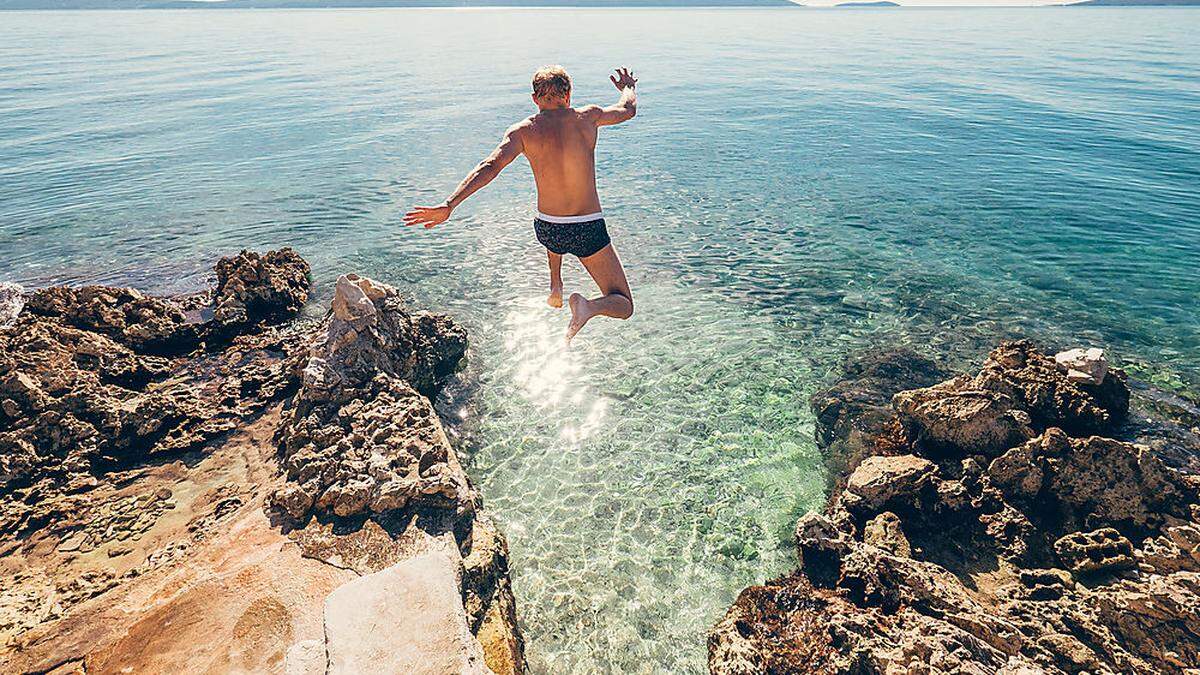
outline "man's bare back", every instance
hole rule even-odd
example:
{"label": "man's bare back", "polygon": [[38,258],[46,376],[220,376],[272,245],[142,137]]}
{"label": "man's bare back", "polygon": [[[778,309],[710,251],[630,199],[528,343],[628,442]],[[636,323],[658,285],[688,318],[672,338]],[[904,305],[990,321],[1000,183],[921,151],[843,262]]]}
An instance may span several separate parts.
{"label": "man's bare back", "polygon": [[447,201],[432,207],[416,207],[404,216],[405,225],[420,224],[429,229],[448,219],[454,208],[497,176],[515,157],[524,154],[531,166],[538,192],[538,216],[534,224],[538,239],[547,249],[551,277],[549,305],[562,307],[561,261],[564,253],[576,254],[601,290],[602,296],[589,300],[576,292],[569,298],[572,317],[567,333],[568,341],[596,314],[624,319],[633,314],[632,296],[621,264],[609,239],[596,186],[594,154],[599,127],[625,122],[636,114],[636,80],[627,69],[619,69],[610,79],[621,94],[617,104],[607,107],[592,105],[576,108],[570,106],[570,77],[558,66],[542,68],[534,76],[534,101],[540,112],[508,128],[498,147],[465,178]]}
{"label": "man's bare back", "polygon": [[568,216],[594,213],[601,210],[596,184],[594,159],[598,130],[597,119],[602,110],[599,106],[588,106],[580,109],[573,108],[551,109],[540,112],[519,125],[523,138],[524,153],[529,162],[534,175],[538,193],[538,210],[546,214]]}

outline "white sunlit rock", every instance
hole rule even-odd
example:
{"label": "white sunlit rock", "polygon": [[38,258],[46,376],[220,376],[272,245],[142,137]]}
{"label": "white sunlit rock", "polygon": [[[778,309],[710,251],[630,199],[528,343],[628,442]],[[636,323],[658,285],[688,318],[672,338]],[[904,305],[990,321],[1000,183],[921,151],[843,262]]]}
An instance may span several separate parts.
{"label": "white sunlit rock", "polygon": [[443,553],[427,553],[398,563],[382,571],[350,581],[330,594],[325,603],[324,618],[329,674],[371,673],[418,673],[432,675],[484,675],[492,672],[484,663],[481,645],[471,635],[462,601],[455,561]]}
{"label": "white sunlit rock", "polygon": [[24,305],[24,290],[22,286],[9,282],[0,282],[0,328],[9,325],[15,321]]}
{"label": "white sunlit rock", "polygon": [[1068,379],[1074,382],[1092,385],[1100,385],[1104,380],[1108,371],[1108,364],[1103,349],[1097,348],[1076,348],[1056,354],[1054,358],[1059,369],[1066,372]]}

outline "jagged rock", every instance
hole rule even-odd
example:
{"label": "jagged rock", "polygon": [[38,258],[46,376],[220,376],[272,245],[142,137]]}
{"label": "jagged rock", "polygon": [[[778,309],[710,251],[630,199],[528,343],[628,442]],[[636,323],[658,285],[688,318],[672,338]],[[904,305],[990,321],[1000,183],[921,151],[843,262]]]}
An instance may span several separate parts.
{"label": "jagged rock", "polygon": [[1056,429],[1051,430],[996,459],[987,470],[991,482],[1016,504],[1037,517],[1052,533],[1113,527],[1140,539],[1148,533],[1159,531],[1169,518],[1189,518],[1188,505],[1196,502],[1196,489],[1145,448],[1097,436],[1075,439]]}
{"label": "jagged rock", "polygon": [[[0,329],[0,563],[19,572],[0,587],[0,660],[17,672],[163,672],[172,670],[326,672],[325,641],[313,641],[323,598],[353,573],[366,574],[435,553],[450,566],[413,571],[399,601],[390,598],[384,606],[403,613],[405,624],[373,635],[357,628],[339,634],[346,622],[332,621],[334,672],[491,672],[514,675],[526,670],[502,534],[477,508],[477,498],[426,396],[435,392],[464,356],[465,332],[447,318],[406,312],[394,288],[347,276],[330,317],[317,331],[302,333],[305,323],[275,329],[262,323],[297,312],[308,291],[307,265],[292,251],[260,255],[245,253],[218,263],[218,289],[179,298],[153,298],[128,289],[95,287],[38,290],[13,327]],[[303,379],[305,368],[328,375],[325,387]]]}
{"label": "jagged rock", "polygon": [[1061,371],[1054,360],[1040,351],[1028,340],[1002,343],[991,353],[973,382],[976,387],[1005,394],[1012,398],[1016,406],[1030,415],[1036,430],[1056,426],[1076,435],[1109,431],[1126,418],[1130,394],[1125,374],[1117,369],[1109,369],[1109,374],[1098,387],[1074,382]]}
{"label": "jagged rock", "polygon": [[[1026,341],[994,349],[979,374],[896,394],[893,402],[906,433],[898,442],[863,444],[877,455],[866,457],[832,495],[824,513],[804,515],[796,527],[797,573],[744,591],[709,636],[709,665],[712,673],[817,672],[1041,673],[1182,672],[1200,667],[1200,479],[1169,469],[1150,448],[1090,434],[1109,428],[1125,416],[1129,396],[1123,373],[1113,368],[1099,384],[1075,383]],[[818,433],[818,444],[838,442],[837,434]],[[839,427],[853,426],[853,420],[838,419]]]}
{"label": "jagged rock", "polygon": [[862,356],[848,360],[843,364],[841,378],[831,386],[816,393],[810,400],[816,419],[816,433],[818,444],[823,450],[831,477],[848,475],[864,457],[878,453],[875,448],[880,439],[891,433],[895,418],[891,403],[892,396],[902,390],[931,385],[946,378],[948,374],[934,362],[911,351],[901,350],[871,350]]}
{"label": "jagged rock", "polygon": [[287,391],[289,375],[279,354],[295,348],[293,337],[285,333],[225,334],[231,348],[180,357],[180,351],[195,348],[210,329],[207,323],[189,320],[174,299],[150,297],[131,289],[87,286],[78,288],[54,287],[32,292],[13,329],[0,332],[0,528],[10,531],[56,523],[77,508],[75,495],[94,488],[106,472],[198,448],[230,430]]}
{"label": "jagged rock", "polygon": [[20,285],[9,282],[0,282],[0,329],[14,323],[24,305],[24,289]]}
{"label": "jagged rock", "polygon": [[826,588],[832,588],[839,579],[841,571],[840,564],[841,558],[848,550],[852,539],[825,516],[816,512],[809,512],[800,518],[795,528],[794,539],[800,567],[814,585]]}
{"label": "jagged rock", "polygon": [[244,324],[256,321],[286,317],[298,313],[308,298],[310,269],[308,263],[291,248],[286,247],[263,255],[244,250],[236,256],[221,259],[216,266],[217,286],[214,295],[213,319],[220,324]]}
{"label": "jagged rock", "polygon": [[55,286],[34,291],[27,299],[24,312],[33,315],[53,319],[62,324],[106,336],[138,352],[176,352],[192,348],[200,339],[199,326],[188,322],[182,310],[169,299],[146,296],[133,289],[102,286],[89,286],[79,287]]}
{"label": "jagged rock", "polygon": [[1064,570],[1053,568],[1042,569],[1038,568],[1031,568],[1018,571],[1018,578],[1021,585],[1024,589],[1024,595],[1029,599],[1037,601],[1046,600],[1058,600],[1074,587],[1071,575]]}
{"label": "jagged rock", "polygon": [[423,394],[432,395],[446,378],[457,369],[466,351],[466,332],[447,317],[422,313],[412,314],[407,311],[399,294],[394,288],[354,275],[344,275],[337,280],[330,319],[313,346],[311,356],[303,370],[305,387],[312,399],[344,387],[359,386],[381,372],[405,380]]}
{"label": "jagged rock", "polygon": [[271,502],[298,520],[302,519],[304,503],[342,517],[363,513],[381,513],[419,503],[436,507],[471,510],[474,498],[462,469],[455,460],[430,401],[402,381],[381,374],[361,389],[340,390],[343,395],[333,400],[308,401],[303,391],[294,410],[288,414],[279,434],[284,454],[283,466],[291,483],[275,493]]}
{"label": "jagged rock", "polygon": [[1097,386],[1101,385],[1108,372],[1108,364],[1103,350],[1098,348],[1087,349],[1077,348],[1057,353],[1054,357],[1055,362],[1059,369],[1066,373],[1068,380],[1076,383]]}
{"label": "jagged rock", "polygon": [[369,672],[416,673],[435,675],[482,675],[493,672],[484,664],[482,649],[469,630],[460,594],[455,562],[444,554],[430,553],[412,558],[374,574],[358,578],[338,588],[326,599],[324,615],[325,643],[329,674],[353,674]]}
{"label": "jagged rock", "polygon": [[476,517],[469,541],[469,550],[463,560],[463,597],[470,627],[482,647],[486,664],[498,675],[521,675],[526,672],[523,637],[517,627],[516,605],[509,577],[507,541],[495,523],[488,517]]}
{"label": "jagged rock", "polygon": [[1038,352],[1029,341],[1005,342],[992,352],[976,377],[961,376],[931,387],[902,392],[894,397],[893,404],[911,437],[932,451],[966,454],[978,453],[995,455],[1032,437],[1037,431],[1058,426],[1072,433],[1093,433],[1111,428],[1123,421],[1128,411],[1129,393],[1123,373],[1115,369],[1096,386],[1073,381],[1050,358]]}
{"label": "jagged rock", "polygon": [[900,518],[892,512],[883,512],[868,522],[864,528],[863,541],[898,556],[909,557],[912,553],[910,543],[902,531]]}
{"label": "jagged rock", "polygon": [[1135,551],[1139,566],[1152,573],[1165,574],[1181,571],[1200,572],[1200,526],[1192,523],[1185,523],[1166,527],[1161,535],[1143,540],[1140,549]]}
{"label": "jagged rock", "polygon": [[[708,638],[709,667],[712,675],[756,675],[767,673],[833,672],[831,661],[836,657],[832,638],[826,628],[825,619],[833,614],[829,606],[840,602],[836,597],[828,597],[809,586],[802,576],[777,580],[743,590],[727,614],[710,632]],[[806,618],[802,622],[786,620],[798,614]]]}
{"label": "jagged rock", "polygon": [[1029,417],[1016,410],[1012,399],[1005,394],[971,387],[967,379],[959,378],[928,388],[900,392],[893,398],[893,403],[903,423],[912,430],[918,442],[936,449],[950,449],[965,453],[994,454],[1032,437],[1033,432],[1029,427]]}
{"label": "jagged rock", "polygon": [[1071,572],[1077,575],[1085,575],[1101,572],[1112,572],[1136,569],[1137,565],[1131,542],[1113,528],[1101,528],[1090,532],[1073,532],[1058,539],[1054,544],[1054,548],[1060,558]]}
{"label": "jagged rock", "polygon": [[846,507],[853,512],[877,512],[895,499],[910,501],[918,493],[931,483],[938,468],[930,461],[912,454],[894,457],[872,456],[861,462],[848,479],[843,497]]}
{"label": "jagged rock", "polygon": [[343,517],[363,513],[383,513],[418,504],[463,511],[473,510],[474,496],[426,396],[408,384],[418,383],[428,395],[457,367],[465,351],[465,332],[446,317],[408,314],[396,289],[353,275],[339,277],[329,320],[314,342],[304,369],[302,389],[279,431],[284,467],[291,482],[272,495],[272,505],[295,521],[301,521],[311,507]]}

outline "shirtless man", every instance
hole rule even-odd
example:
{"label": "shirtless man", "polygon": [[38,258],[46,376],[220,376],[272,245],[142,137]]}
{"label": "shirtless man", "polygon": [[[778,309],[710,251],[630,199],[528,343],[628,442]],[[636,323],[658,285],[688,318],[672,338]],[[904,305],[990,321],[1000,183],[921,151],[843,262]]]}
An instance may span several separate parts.
{"label": "shirtless man", "polygon": [[458,205],[494,179],[515,158],[524,153],[534,174],[538,197],[538,214],[533,223],[538,241],[547,249],[551,280],[548,302],[552,307],[562,307],[561,255],[570,254],[579,258],[599,288],[602,295],[591,300],[572,292],[568,302],[572,316],[567,332],[568,341],[596,314],[625,320],[633,314],[633,301],[625,274],[607,233],[595,182],[594,154],[599,127],[625,122],[636,115],[636,80],[627,69],[619,69],[609,78],[621,94],[617,104],[607,107],[593,105],[571,108],[571,78],[561,66],[546,66],[534,73],[532,98],[540,112],[508,128],[499,146],[464,179],[449,198],[438,206],[418,206],[404,216],[403,223],[431,228],[447,220]]}

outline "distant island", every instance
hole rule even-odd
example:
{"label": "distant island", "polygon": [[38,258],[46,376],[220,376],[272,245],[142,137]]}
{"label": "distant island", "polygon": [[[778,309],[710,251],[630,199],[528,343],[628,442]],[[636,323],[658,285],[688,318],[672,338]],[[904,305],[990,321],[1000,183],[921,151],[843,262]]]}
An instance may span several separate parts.
{"label": "distant island", "polygon": [[1119,7],[1142,6],[1146,7],[1165,6],[1200,6],[1200,0],[1086,0],[1081,2],[1069,3],[1065,6],[1077,7],[1082,6],[1110,6]]}
{"label": "distant island", "polygon": [[899,3],[888,0],[877,0],[875,1],[861,1],[847,2],[836,4],[835,7],[843,7],[847,8],[854,7],[901,7]]}
{"label": "distant island", "polygon": [[796,7],[801,6],[788,0],[0,0],[0,10],[153,9],[279,9],[428,7]]}

